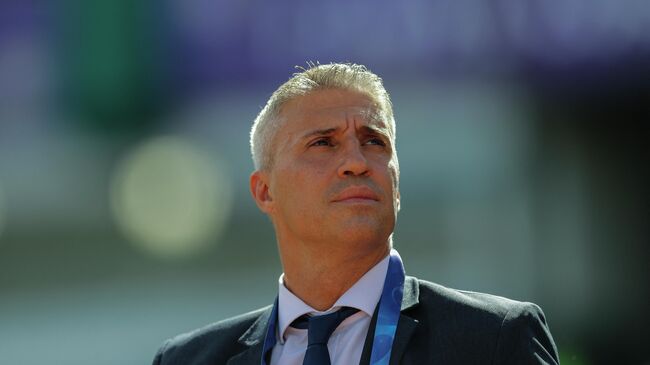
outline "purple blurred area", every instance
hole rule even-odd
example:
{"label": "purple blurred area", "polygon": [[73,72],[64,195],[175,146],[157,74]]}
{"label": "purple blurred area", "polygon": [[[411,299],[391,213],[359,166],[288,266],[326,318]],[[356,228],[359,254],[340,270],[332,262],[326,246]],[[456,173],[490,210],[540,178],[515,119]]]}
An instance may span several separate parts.
{"label": "purple blurred area", "polygon": [[306,61],[362,63],[381,76],[392,97],[398,128],[402,205],[394,240],[410,274],[453,287],[494,293],[542,305],[565,364],[648,364],[647,341],[650,263],[648,121],[650,114],[650,3],[640,0],[492,1],[240,1],[228,0],[100,1],[62,0],[57,2],[8,0],[0,2],[0,353],[7,364],[125,364],[148,363],[164,338],[272,302],[281,270],[271,226],[248,196],[248,176],[253,168],[248,149],[248,128],[272,92]]}

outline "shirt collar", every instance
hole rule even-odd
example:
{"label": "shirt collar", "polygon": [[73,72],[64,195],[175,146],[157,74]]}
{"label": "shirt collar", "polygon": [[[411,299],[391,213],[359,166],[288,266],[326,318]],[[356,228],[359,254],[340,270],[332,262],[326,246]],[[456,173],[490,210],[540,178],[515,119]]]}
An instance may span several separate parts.
{"label": "shirt collar", "polygon": [[284,282],[284,274],[280,275],[279,282],[278,311],[278,339],[280,343],[284,343],[284,335],[287,328],[294,320],[303,315],[308,313],[323,314],[330,312],[344,306],[351,307],[358,309],[371,318],[376,306],[381,296],[386,275],[388,269],[389,257],[388,255],[365,274],[337,300],[331,308],[323,312],[318,311],[308,305],[285,287]]}

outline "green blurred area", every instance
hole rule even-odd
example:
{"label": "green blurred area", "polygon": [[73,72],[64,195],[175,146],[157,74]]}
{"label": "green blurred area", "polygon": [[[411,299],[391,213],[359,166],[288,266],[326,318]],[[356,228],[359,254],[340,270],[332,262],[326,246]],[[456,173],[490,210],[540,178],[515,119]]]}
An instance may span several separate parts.
{"label": "green blurred area", "polygon": [[136,2],[123,0],[111,1],[91,1],[67,0],[59,10],[59,31],[66,36],[61,37],[60,51],[65,100],[64,105],[75,114],[77,122],[103,133],[133,133],[150,127],[156,122],[155,118],[160,116],[167,96],[163,87],[164,76],[156,58],[161,55],[161,43],[155,36],[162,14],[147,2]]}
{"label": "green blurred area", "polygon": [[562,351],[560,351],[560,363],[564,365],[587,365],[591,364],[591,363],[584,360],[584,358],[579,355],[574,351],[566,350]]}

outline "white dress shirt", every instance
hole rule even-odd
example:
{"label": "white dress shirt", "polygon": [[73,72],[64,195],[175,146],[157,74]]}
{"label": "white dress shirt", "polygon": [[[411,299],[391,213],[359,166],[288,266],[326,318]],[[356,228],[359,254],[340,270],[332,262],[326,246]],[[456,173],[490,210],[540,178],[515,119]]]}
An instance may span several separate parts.
{"label": "white dress shirt", "polygon": [[305,303],[285,287],[282,274],[279,279],[277,342],[273,349],[270,365],[302,365],[308,343],[307,330],[289,327],[293,321],[304,314],[315,315],[321,315],[330,313],[344,306],[356,308],[358,312],[344,320],[331,335],[328,342],[328,348],[332,365],[342,365],[359,364],[366,337],[372,317],[381,295],[390,257],[386,257],[372,268],[341,296],[329,310],[320,312],[314,309]]}

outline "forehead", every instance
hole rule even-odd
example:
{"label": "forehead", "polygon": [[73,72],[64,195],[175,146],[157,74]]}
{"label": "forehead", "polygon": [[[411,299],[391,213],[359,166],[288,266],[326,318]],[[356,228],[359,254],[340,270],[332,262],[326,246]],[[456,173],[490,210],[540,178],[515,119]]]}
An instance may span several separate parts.
{"label": "forehead", "polygon": [[284,121],[283,130],[287,132],[317,127],[329,127],[328,124],[352,119],[365,125],[375,125],[386,128],[386,123],[382,119],[381,110],[377,102],[365,94],[353,91],[337,89],[327,89],[313,92],[290,100],[282,107],[280,114]]}

